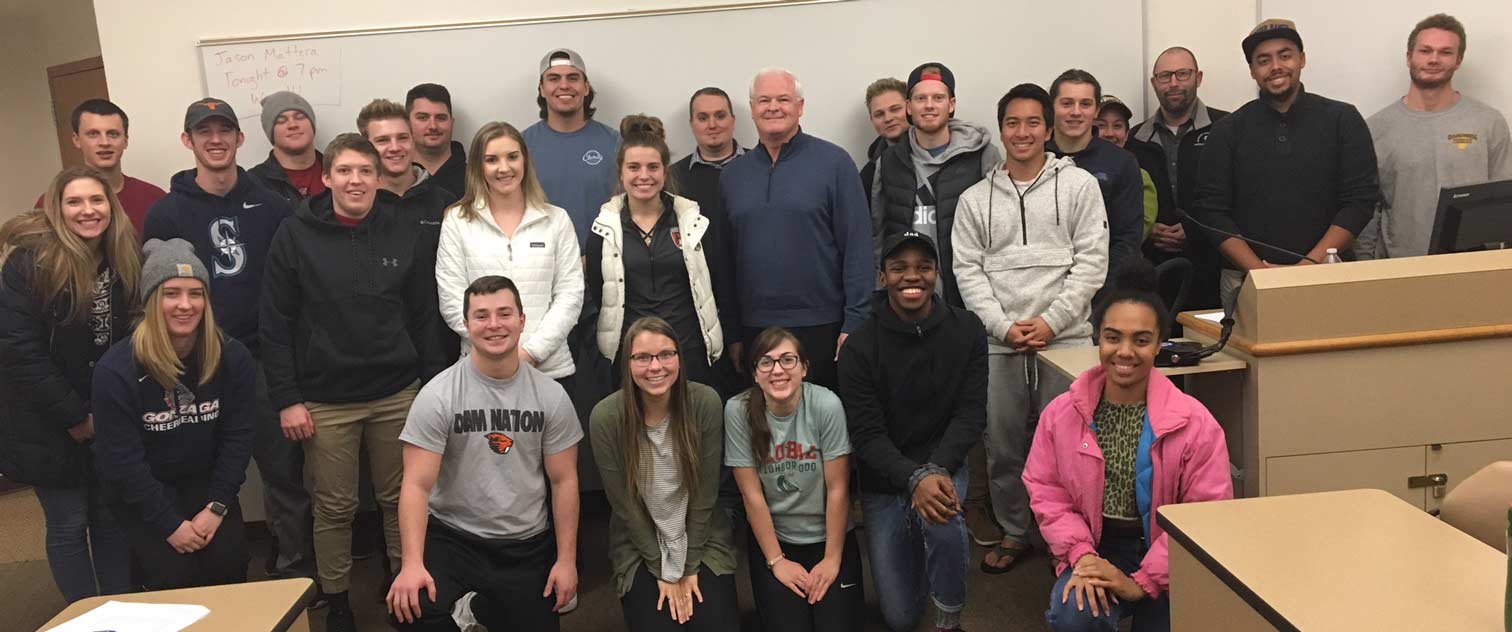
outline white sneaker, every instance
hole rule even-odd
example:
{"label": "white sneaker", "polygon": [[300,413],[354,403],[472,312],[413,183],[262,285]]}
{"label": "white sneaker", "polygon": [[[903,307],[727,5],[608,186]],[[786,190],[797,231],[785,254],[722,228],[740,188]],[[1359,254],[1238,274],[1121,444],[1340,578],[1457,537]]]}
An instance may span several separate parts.
{"label": "white sneaker", "polygon": [[575,610],[578,606],[578,597],[575,593],[570,601],[559,610],[557,614],[566,614]]}
{"label": "white sneaker", "polygon": [[471,602],[476,596],[477,592],[468,592],[456,601],[453,607],[451,616],[461,632],[478,632],[484,629],[473,614],[471,607]]}

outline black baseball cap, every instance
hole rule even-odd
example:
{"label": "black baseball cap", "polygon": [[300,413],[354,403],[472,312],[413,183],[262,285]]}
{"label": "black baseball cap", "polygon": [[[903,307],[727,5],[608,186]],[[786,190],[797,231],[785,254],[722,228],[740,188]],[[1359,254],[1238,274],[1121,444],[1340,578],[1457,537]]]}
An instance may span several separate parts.
{"label": "black baseball cap", "polygon": [[952,71],[942,63],[936,62],[927,62],[916,67],[910,74],[906,83],[907,96],[911,96],[912,91],[916,85],[925,80],[938,80],[945,84],[950,96],[955,96],[956,82]]}
{"label": "black baseball cap", "polygon": [[189,133],[198,125],[208,119],[218,117],[225,119],[235,129],[239,129],[239,124],[236,114],[228,102],[212,97],[208,97],[196,101],[190,104],[185,114],[184,131]]}
{"label": "black baseball cap", "polygon": [[926,234],[916,231],[910,230],[891,235],[885,238],[881,250],[881,261],[885,262],[889,258],[897,251],[910,244],[920,244],[932,259],[938,261],[938,252],[934,240]]}

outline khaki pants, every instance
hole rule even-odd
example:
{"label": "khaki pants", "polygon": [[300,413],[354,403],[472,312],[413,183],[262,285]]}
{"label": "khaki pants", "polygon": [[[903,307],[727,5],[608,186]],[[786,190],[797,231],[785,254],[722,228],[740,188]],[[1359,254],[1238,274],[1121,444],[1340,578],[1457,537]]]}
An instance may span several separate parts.
{"label": "khaki pants", "polygon": [[398,570],[401,561],[397,506],[402,478],[402,445],[399,439],[411,405],[418,391],[418,384],[413,384],[393,395],[373,401],[348,403],[305,403],[315,424],[315,435],[306,446],[306,480],[311,481],[314,519],[314,544],[321,587],[328,593],[347,591],[350,583],[352,523],[359,501],[359,451],[366,448],[375,497],[383,516],[388,555],[393,568]]}

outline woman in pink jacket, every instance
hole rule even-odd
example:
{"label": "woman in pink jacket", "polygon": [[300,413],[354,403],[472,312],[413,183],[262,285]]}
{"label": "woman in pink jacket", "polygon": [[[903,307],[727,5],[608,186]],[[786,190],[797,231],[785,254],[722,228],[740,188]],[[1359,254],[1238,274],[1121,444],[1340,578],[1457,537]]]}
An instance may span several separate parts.
{"label": "woman in pink jacket", "polygon": [[1205,407],[1179,390],[1162,373],[1153,370],[1155,356],[1170,316],[1154,289],[1153,271],[1145,264],[1123,274],[1118,287],[1093,311],[1093,324],[1098,337],[1101,364],[1084,373],[1042,412],[1023,476],[1040,529],[1056,561],[1057,578],[1046,617],[1054,631],[1116,630],[1120,617],[1132,615],[1134,632],[1169,630],[1168,540],[1153,517],[1161,505],[1232,498],[1230,470],[1223,430]]}

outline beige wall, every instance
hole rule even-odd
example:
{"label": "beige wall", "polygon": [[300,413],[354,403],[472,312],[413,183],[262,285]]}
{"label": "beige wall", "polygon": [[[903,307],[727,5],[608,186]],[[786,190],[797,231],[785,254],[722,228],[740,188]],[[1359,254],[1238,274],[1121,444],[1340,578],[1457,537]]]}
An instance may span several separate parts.
{"label": "beige wall", "polygon": [[0,9],[0,76],[5,78],[4,89],[0,89],[0,121],[4,121],[6,150],[0,153],[0,220],[29,208],[61,166],[56,140],[46,71],[49,67],[100,55],[100,45],[91,0],[17,0]]}

